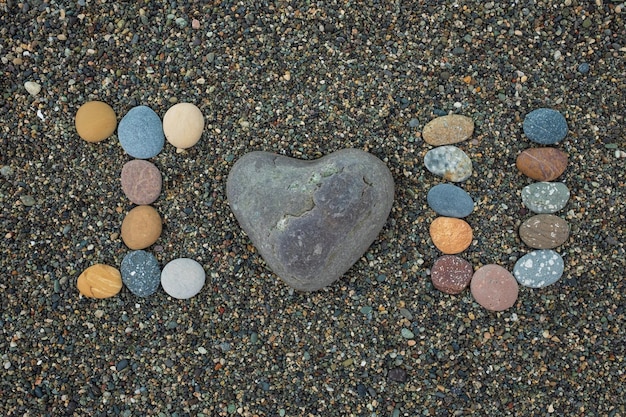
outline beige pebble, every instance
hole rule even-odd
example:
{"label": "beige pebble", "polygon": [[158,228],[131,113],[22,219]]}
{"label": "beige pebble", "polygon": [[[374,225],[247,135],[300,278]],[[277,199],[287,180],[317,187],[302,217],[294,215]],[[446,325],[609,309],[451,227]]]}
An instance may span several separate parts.
{"label": "beige pebble", "polygon": [[121,273],[116,268],[103,264],[96,264],[84,270],[78,278],[76,285],[80,293],[84,296],[92,298],[106,298],[111,297],[119,293],[122,287]]}
{"label": "beige pebble", "polygon": [[28,93],[32,96],[36,96],[41,90],[41,85],[37,83],[32,81],[29,81],[25,82],[24,86]]}
{"label": "beige pebble", "polygon": [[163,118],[163,131],[168,142],[177,148],[182,149],[186,149],[196,144],[201,137],[204,127],[204,117],[198,107],[191,103],[178,103],[169,108]]}

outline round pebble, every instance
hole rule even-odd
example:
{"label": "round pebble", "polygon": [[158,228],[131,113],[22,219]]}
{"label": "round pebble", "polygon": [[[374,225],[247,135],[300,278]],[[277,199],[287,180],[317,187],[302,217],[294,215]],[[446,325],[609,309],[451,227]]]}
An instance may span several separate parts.
{"label": "round pebble", "polygon": [[516,262],[513,270],[513,274],[519,283],[521,285],[532,288],[542,288],[551,285],[560,279],[564,270],[564,262],[562,257],[556,252],[552,250],[536,250],[525,255]]}
{"label": "round pebble", "polygon": [[162,185],[162,177],[160,172],[154,164],[148,161],[138,159],[129,161],[122,167],[121,178],[122,190],[128,199],[135,204],[140,205],[146,205],[155,201],[160,196]]}
{"label": "round pebble", "polygon": [[126,153],[135,158],[142,159],[148,159],[154,157],[162,150],[165,141],[162,124],[160,118],[153,110],[146,106],[138,106],[131,109],[123,118],[120,122],[118,129],[118,135],[121,145]]}
{"label": "round pebble", "polygon": [[438,258],[434,263],[431,269],[431,279],[433,286],[444,293],[453,294],[459,294],[468,286],[472,278],[473,272],[473,266],[467,261],[457,256],[451,255],[445,255]]}
{"label": "round pebble", "polygon": [[564,173],[568,162],[568,155],[559,149],[548,147],[543,148],[530,148],[523,151],[519,154],[516,160],[516,165],[519,171],[528,177],[534,180],[548,182],[554,180]]}
{"label": "round pebble", "polygon": [[117,120],[116,115],[111,106],[101,101],[90,101],[82,105],[78,110],[75,117],[75,127],[79,136],[86,141],[92,143],[99,142],[107,138],[113,134],[117,125]]}
{"label": "round pebble", "polygon": [[590,65],[587,63],[582,63],[578,65],[577,70],[578,72],[582,74],[586,74],[588,73],[590,69]]}
{"label": "round pebble", "polygon": [[156,210],[152,206],[146,205],[141,205],[130,210],[123,220],[121,228],[121,235],[122,239],[128,248],[135,250],[144,249],[156,242],[160,235],[162,230],[162,221],[160,216]]}
{"label": "round pebble", "polygon": [[41,90],[41,85],[36,82],[30,81],[24,82],[24,86],[28,93],[32,96],[36,96]]}
{"label": "round pebble", "polygon": [[474,203],[471,197],[466,191],[459,187],[451,184],[438,184],[430,189],[427,195],[427,201],[430,208],[438,214],[442,216],[461,218],[468,216],[473,211]]}
{"label": "round pebble", "polygon": [[532,111],[526,115],[523,124],[523,131],[530,140],[542,145],[555,144],[562,140],[568,134],[568,127],[565,117],[559,112],[555,110],[546,108],[541,108]]}
{"label": "round pebble", "polygon": [[548,214],[557,212],[565,207],[570,197],[570,192],[568,188],[564,183],[558,182],[537,182],[528,185],[522,189],[521,195],[523,204],[531,211],[538,214]]}
{"label": "round pebble", "polygon": [[186,149],[196,144],[201,137],[204,127],[204,118],[199,108],[191,103],[178,103],[171,107],[164,116],[163,121],[163,131],[168,142],[179,149]]}
{"label": "round pebble", "polygon": [[155,293],[159,287],[161,275],[161,271],[159,267],[157,259],[150,253],[140,250],[136,250],[128,253],[122,260],[120,269],[123,282],[130,291],[135,295],[141,297],[146,297]]}
{"label": "round pebble", "polygon": [[570,230],[567,221],[559,217],[552,214],[538,214],[528,219],[521,224],[519,228],[519,235],[523,242],[528,246],[535,249],[551,249],[559,246],[566,242],[569,237]]}
{"label": "round pebble", "polygon": [[472,241],[473,237],[473,233],[472,229],[468,223],[461,219],[448,217],[438,217],[431,223],[429,231],[431,238],[434,244],[439,250],[445,254],[456,254],[461,252],[468,248]]}
{"label": "round pebble", "polygon": [[472,119],[466,116],[453,114],[436,118],[427,123],[423,129],[422,136],[426,142],[434,146],[449,145],[464,141],[473,135],[474,128],[474,123]]}
{"label": "round pebble", "polygon": [[472,172],[472,163],[470,159],[464,151],[457,147],[452,145],[446,145],[428,151],[424,158],[424,164],[430,172],[452,182],[461,182],[469,178]]}
{"label": "round pebble", "polygon": [[204,285],[206,277],[205,271],[199,263],[192,259],[186,258],[180,258],[170,261],[163,269],[161,275],[161,284],[166,293],[175,298],[180,299],[187,299],[192,297],[199,293]]}
{"label": "round pebble", "polygon": [[513,275],[503,267],[493,264],[488,264],[478,269],[473,276],[470,284],[470,288],[473,298],[483,307],[492,311],[503,311],[513,306],[517,299],[519,290],[517,281]]}
{"label": "round pebble", "polygon": [[82,272],[78,278],[76,285],[80,293],[84,296],[92,298],[108,298],[114,296],[119,293],[122,287],[122,280],[120,272],[115,268],[111,266],[103,264],[96,264],[89,267]]}

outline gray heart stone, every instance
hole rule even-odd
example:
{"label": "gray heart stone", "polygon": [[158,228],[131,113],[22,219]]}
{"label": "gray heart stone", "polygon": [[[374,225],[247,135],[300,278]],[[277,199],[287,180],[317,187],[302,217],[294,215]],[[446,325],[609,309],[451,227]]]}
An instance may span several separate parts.
{"label": "gray heart stone", "polygon": [[230,207],[239,223],[272,271],[290,286],[301,291],[315,291],[327,286],[338,279],[365,253],[384,225],[389,214],[394,199],[394,183],[390,171],[382,161],[369,153],[356,149],[343,149],[313,161],[304,161],[266,152],[257,151],[246,154],[235,163],[229,174],[227,182],[227,196]]}

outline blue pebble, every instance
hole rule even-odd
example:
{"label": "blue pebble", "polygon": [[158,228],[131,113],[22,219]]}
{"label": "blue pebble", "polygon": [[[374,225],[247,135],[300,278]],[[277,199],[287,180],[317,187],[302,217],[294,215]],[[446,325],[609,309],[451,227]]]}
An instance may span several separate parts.
{"label": "blue pebble", "polygon": [[161,271],[156,258],[150,253],[140,250],[128,252],[122,261],[120,269],[123,282],[130,291],[135,295],[141,297],[146,297],[155,293],[160,285]]}
{"label": "blue pebble", "polygon": [[546,145],[554,144],[562,140],[568,134],[568,126],[565,117],[559,112],[555,110],[546,108],[541,108],[533,111],[526,115],[523,124],[523,131],[530,140],[539,144]]}
{"label": "blue pebble", "polygon": [[126,153],[135,158],[140,159],[148,159],[154,157],[163,149],[165,140],[161,119],[153,110],[146,106],[138,106],[131,109],[123,118],[120,122],[118,128],[118,137],[121,145]]}
{"label": "blue pebble", "polygon": [[466,217],[473,211],[474,203],[470,195],[464,190],[457,186],[449,184],[440,184],[431,188],[427,195],[427,201],[432,210],[442,216],[460,218]]}
{"label": "blue pebble", "polygon": [[527,254],[518,260],[514,266],[513,270],[513,274],[519,283],[524,286],[532,288],[542,288],[552,284],[560,279],[564,270],[564,262],[562,257],[556,252],[552,250],[536,250]]}
{"label": "blue pebble", "polygon": [[588,73],[590,69],[590,65],[587,63],[582,63],[577,67],[577,71],[582,74],[586,74]]}

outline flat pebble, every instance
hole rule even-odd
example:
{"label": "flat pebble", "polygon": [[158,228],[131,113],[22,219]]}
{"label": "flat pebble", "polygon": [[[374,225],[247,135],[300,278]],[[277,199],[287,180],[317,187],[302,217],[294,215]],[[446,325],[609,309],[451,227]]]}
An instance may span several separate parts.
{"label": "flat pebble", "polygon": [[430,208],[438,214],[442,216],[461,218],[468,216],[473,211],[474,203],[471,197],[466,191],[459,187],[451,184],[438,184],[430,189],[427,195],[427,201]]}
{"label": "flat pebble", "polygon": [[434,263],[431,269],[431,279],[434,287],[442,292],[450,294],[459,294],[468,286],[472,278],[473,272],[473,267],[469,262],[462,258],[452,255],[445,255],[438,258]]}
{"label": "flat pebble", "polygon": [[559,149],[548,147],[541,148],[530,148],[523,151],[519,154],[516,160],[516,166],[521,173],[534,180],[548,182],[554,180],[563,174],[567,166],[569,156]]}
{"label": "flat pebble", "polygon": [[426,142],[434,146],[449,145],[464,141],[473,135],[474,128],[474,123],[472,119],[466,116],[453,114],[436,118],[427,123],[423,129],[422,136]]}
{"label": "flat pebble", "polygon": [[473,232],[471,227],[468,223],[461,219],[448,217],[438,217],[431,223],[429,231],[431,239],[436,247],[445,254],[456,254],[461,252],[468,248],[472,241],[473,237]]}
{"label": "flat pebble", "polygon": [[428,151],[424,158],[424,164],[430,172],[452,182],[460,182],[464,181],[471,176],[472,170],[472,163],[470,159],[464,151],[457,147],[452,145],[446,145]]}
{"label": "flat pebble", "polygon": [[196,144],[201,137],[204,127],[204,118],[199,108],[191,103],[178,103],[169,108],[163,118],[163,131],[168,142],[179,149],[186,149]]}
{"label": "flat pebble", "polygon": [[32,96],[36,96],[41,90],[41,85],[36,82],[30,81],[24,82],[24,86],[28,93]]}
{"label": "flat pebble", "polygon": [[126,153],[135,158],[142,159],[148,159],[154,157],[162,150],[165,141],[161,119],[153,110],[146,106],[138,106],[131,109],[123,118],[119,123],[118,132],[118,136],[122,147]]}
{"label": "flat pebble", "polygon": [[89,267],[82,272],[78,278],[76,285],[80,293],[84,296],[92,298],[106,298],[111,297],[119,293],[122,287],[122,280],[120,272],[115,268],[111,266],[103,264],[96,264]]}
{"label": "flat pebble", "polygon": [[582,63],[578,65],[577,70],[578,72],[582,74],[586,74],[588,73],[590,69],[590,65],[587,63]]}
{"label": "flat pebble", "polygon": [[162,177],[160,172],[154,164],[148,161],[138,159],[129,161],[122,167],[121,178],[122,190],[128,199],[135,204],[140,205],[145,205],[153,202],[160,196],[162,185]]}
{"label": "flat pebble", "polygon": [[513,270],[513,274],[520,285],[533,288],[541,288],[551,285],[560,279],[564,270],[564,261],[560,254],[552,250],[536,250],[525,255],[516,262]]}
{"label": "flat pebble", "polygon": [[78,110],[75,117],[75,127],[78,134],[81,138],[88,142],[99,142],[107,138],[113,134],[117,126],[117,120],[116,115],[111,106],[101,101],[90,101],[82,105]]}
{"label": "flat pebble", "polygon": [[519,228],[519,235],[523,242],[528,246],[535,249],[551,249],[559,246],[566,242],[569,237],[570,230],[567,221],[559,217],[552,214],[538,214],[528,219],[521,224]]}
{"label": "flat pebble", "polygon": [[564,208],[570,197],[570,192],[568,188],[564,183],[558,182],[537,182],[528,185],[522,189],[521,195],[523,204],[531,211],[538,214],[545,214],[554,213]]}
{"label": "flat pebble", "polygon": [[152,206],[146,205],[142,205],[136,207],[129,211],[122,222],[121,231],[121,237],[128,248],[135,250],[144,249],[156,242],[160,235],[162,230],[162,221],[160,216],[156,210]]}
{"label": "flat pebble", "polygon": [[175,298],[180,299],[187,299],[192,297],[199,293],[204,285],[206,277],[205,271],[201,265],[193,259],[185,258],[180,258],[170,261],[163,269],[161,275],[161,284],[166,293]]}
{"label": "flat pebble", "polygon": [[122,260],[120,270],[123,282],[130,291],[135,295],[141,297],[146,297],[155,293],[159,287],[161,276],[161,271],[157,260],[151,253],[141,250],[136,250],[128,253]]}
{"label": "flat pebble", "polygon": [[23,205],[27,207],[30,207],[36,204],[36,201],[34,197],[30,195],[22,195],[21,197],[20,195],[20,200]]}
{"label": "flat pebble", "polygon": [[401,334],[403,338],[408,339],[413,339],[414,337],[414,333],[410,330],[406,328],[402,328],[401,330]]}
{"label": "flat pebble", "polygon": [[470,284],[470,288],[473,298],[483,307],[492,311],[503,311],[513,306],[517,299],[519,290],[517,281],[513,275],[503,267],[493,264],[488,264],[478,269],[473,276]]}
{"label": "flat pebble", "polygon": [[523,124],[523,131],[530,140],[543,145],[555,144],[562,140],[568,134],[568,126],[565,117],[559,112],[555,110],[546,108],[541,108],[532,111],[526,115]]}

